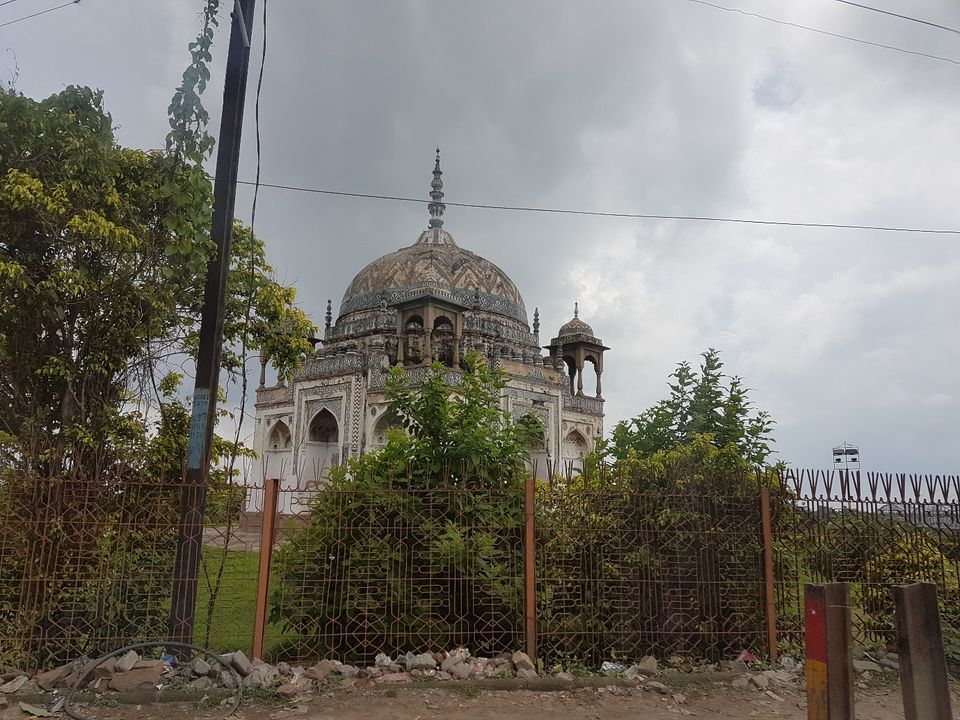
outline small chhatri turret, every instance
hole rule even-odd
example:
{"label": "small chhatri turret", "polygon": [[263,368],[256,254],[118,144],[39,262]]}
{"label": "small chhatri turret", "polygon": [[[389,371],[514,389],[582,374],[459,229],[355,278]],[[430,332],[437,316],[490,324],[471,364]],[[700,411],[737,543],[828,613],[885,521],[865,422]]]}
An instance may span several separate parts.
{"label": "small chhatri turret", "polygon": [[573,318],[562,326],[557,335],[547,347],[554,362],[560,361],[567,366],[569,377],[571,395],[583,396],[583,373],[586,361],[592,363],[596,374],[596,399],[602,399],[600,378],[603,367],[603,354],[608,348],[596,337],[592,328],[579,317],[579,303],[575,302]]}

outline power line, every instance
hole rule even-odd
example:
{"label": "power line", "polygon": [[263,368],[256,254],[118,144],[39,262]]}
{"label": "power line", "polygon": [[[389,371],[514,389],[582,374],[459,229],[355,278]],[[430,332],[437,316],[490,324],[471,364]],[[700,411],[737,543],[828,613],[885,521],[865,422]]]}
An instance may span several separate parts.
{"label": "power line", "polygon": [[879,13],[918,23],[955,33],[960,35],[960,30],[920,19],[877,8],[850,1],[852,0],[835,0],[837,1],[852,6]]}
{"label": "power line", "polygon": [[[35,17],[59,10],[68,6],[79,4],[81,0],[70,0],[69,2],[24,16],[4,23],[0,23],[0,28],[15,24]],[[7,0],[7,2],[12,2],[15,0]]]}
{"label": "power line", "polygon": [[701,0],[689,0],[689,1],[716,9],[752,17],[779,24],[857,43],[926,58],[956,65],[960,65],[960,60],[945,57],[862,39],[791,22],[780,20],[737,8],[733,8]]}
{"label": "power line", "polygon": [[10,4],[17,1],[18,0],[5,0],[2,2],[0,2],[0,7]]}
{"label": "power line", "polygon": [[[447,206],[477,209],[555,214],[632,219],[691,221],[830,229],[865,230],[906,233],[960,235],[960,229],[941,229],[817,222],[790,221],[691,215],[676,215],[645,213],[607,212],[571,209],[487,204],[444,201]],[[422,198],[342,191],[269,183],[260,181],[258,187],[332,196],[393,201],[422,204],[427,202]],[[258,185],[252,181],[236,180],[238,185]]]}

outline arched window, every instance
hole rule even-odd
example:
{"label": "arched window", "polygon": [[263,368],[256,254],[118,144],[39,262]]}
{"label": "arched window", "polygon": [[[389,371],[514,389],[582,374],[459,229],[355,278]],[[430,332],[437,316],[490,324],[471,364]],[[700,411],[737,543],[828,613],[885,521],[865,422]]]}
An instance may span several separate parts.
{"label": "arched window", "polygon": [[584,457],[588,451],[588,444],[584,436],[577,430],[571,430],[564,439],[563,448],[563,455],[565,459],[579,459]]}
{"label": "arched window", "polygon": [[584,380],[584,390],[586,395],[590,397],[596,397],[599,395],[597,387],[598,385],[598,360],[592,355],[588,355],[584,358],[585,364],[590,363],[593,371],[585,373]]}
{"label": "arched window", "polygon": [[404,325],[404,352],[405,362],[413,364],[417,364],[423,361],[423,343],[424,327],[423,320],[419,315],[415,315],[408,318]]}
{"label": "arched window", "polygon": [[386,444],[390,430],[395,428],[402,429],[403,427],[399,420],[385,413],[377,422],[374,427],[372,441],[374,447],[381,447]]}
{"label": "arched window", "polygon": [[332,413],[326,409],[322,409],[314,416],[309,425],[308,438],[309,442],[332,443],[336,443],[339,439],[338,424]]}
{"label": "arched window", "polygon": [[290,431],[287,425],[281,420],[276,423],[270,433],[268,438],[267,449],[272,451],[287,450],[292,447],[292,439]]}
{"label": "arched window", "polygon": [[434,358],[445,366],[452,367],[454,363],[454,349],[455,329],[451,320],[444,316],[440,316],[435,319],[432,335],[432,345]]}

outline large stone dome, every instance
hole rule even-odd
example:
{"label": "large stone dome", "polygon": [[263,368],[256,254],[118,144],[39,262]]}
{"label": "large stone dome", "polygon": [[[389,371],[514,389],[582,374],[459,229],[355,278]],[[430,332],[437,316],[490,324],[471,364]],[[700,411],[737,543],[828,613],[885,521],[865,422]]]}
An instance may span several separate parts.
{"label": "large stone dome", "polygon": [[465,306],[506,316],[528,325],[524,302],[514,282],[494,263],[458,246],[451,235],[440,227],[433,227],[424,231],[415,243],[378,258],[362,269],[347,287],[340,308],[340,318],[356,312],[388,306],[429,293]]}

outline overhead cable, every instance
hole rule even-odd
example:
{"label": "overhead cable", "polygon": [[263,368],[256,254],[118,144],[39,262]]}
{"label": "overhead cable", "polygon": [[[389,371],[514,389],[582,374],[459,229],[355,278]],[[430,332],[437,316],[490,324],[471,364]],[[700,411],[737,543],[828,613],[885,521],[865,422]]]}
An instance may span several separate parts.
{"label": "overhead cable", "polygon": [[[35,17],[56,11],[69,6],[79,4],[81,0],[70,0],[70,1],[57,6],[40,11],[9,21],[0,24],[0,28],[9,26]],[[14,0],[8,0],[8,2],[12,2]]]}
{"label": "overhead cable", "polygon": [[857,43],[921,57],[937,61],[960,65],[960,60],[936,55],[854,37],[778,19],[732,7],[728,7],[703,0],[688,0],[691,2],[728,12],[736,13],[782,25],[804,30]]}
{"label": "overhead cable", "polygon": [[948,31],[953,33],[960,34],[960,29],[957,29],[905,15],[873,7],[848,0],[836,0],[837,2],[882,14],[906,20],[936,28]]}
{"label": "overhead cable", "polygon": [[[631,219],[690,221],[829,229],[858,230],[927,234],[960,235],[960,229],[943,229],[897,226],[801,221],[770,220],[713,216],[592,211],[588,210],[488,204],[482,203],[450,202],[445,200],[445,206],[490,210],[526,212]],[[426,200],[422,198],[334,190],[270,183],[260,181],[258,187],[323,195],[424,204]],[[258,185],[253,181],[236,180],[238,185]]]}

